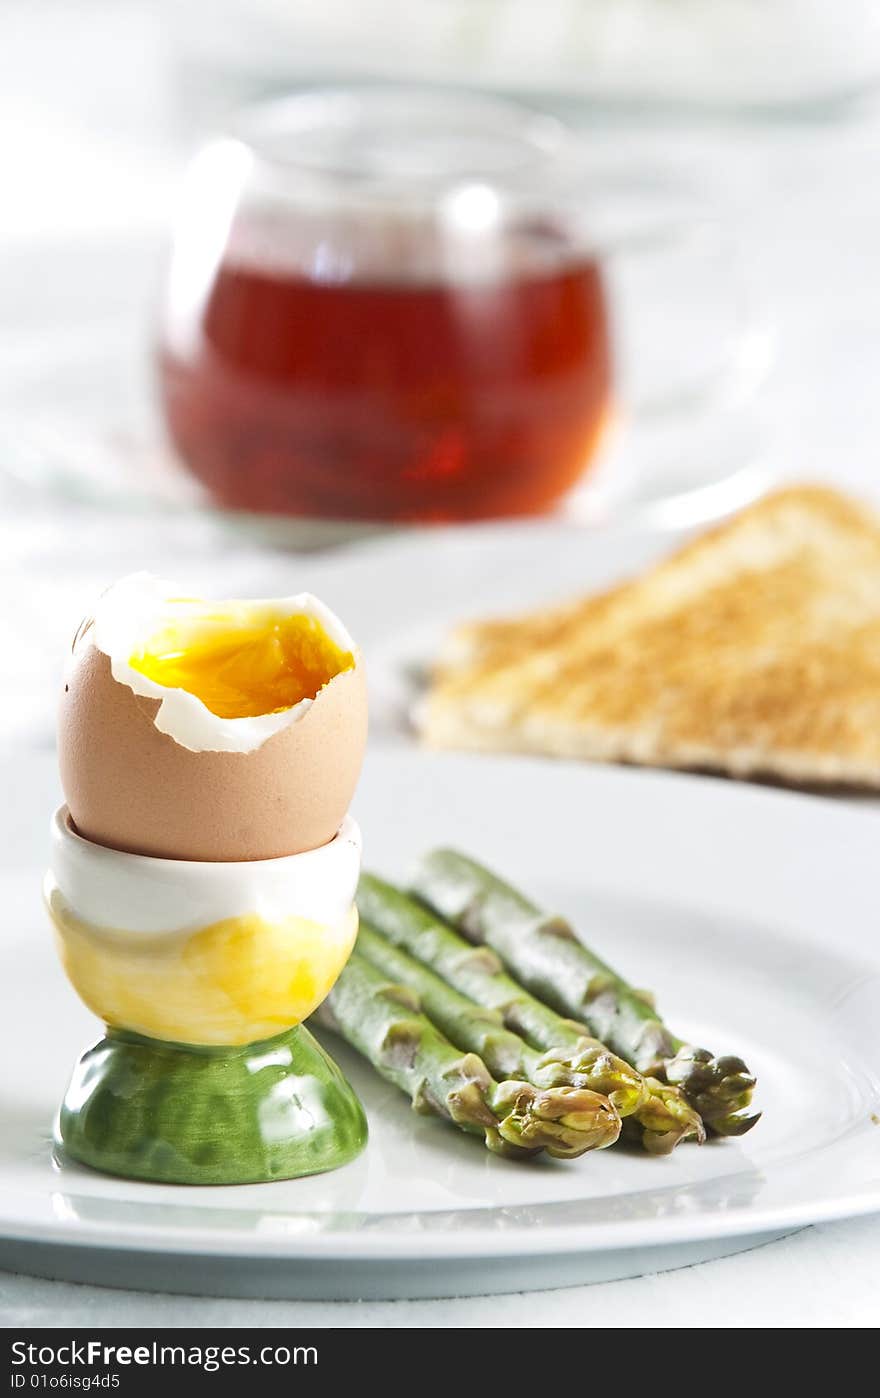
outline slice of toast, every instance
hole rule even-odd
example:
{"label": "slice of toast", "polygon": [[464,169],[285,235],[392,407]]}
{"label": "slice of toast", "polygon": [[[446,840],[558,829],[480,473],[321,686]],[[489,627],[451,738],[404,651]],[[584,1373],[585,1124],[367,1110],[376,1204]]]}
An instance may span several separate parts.
{"label": "slice of toast", "polygon": [[880,517],[828,488],[800,486],[777,491],[646,572],[604,594],[514,619],[469,624],[456,629],[438,662],[419,720],[424,739],[433,746],[520,752],[723,771],[737,776],[761,775],[804,784],[841,783],[880,788]]}

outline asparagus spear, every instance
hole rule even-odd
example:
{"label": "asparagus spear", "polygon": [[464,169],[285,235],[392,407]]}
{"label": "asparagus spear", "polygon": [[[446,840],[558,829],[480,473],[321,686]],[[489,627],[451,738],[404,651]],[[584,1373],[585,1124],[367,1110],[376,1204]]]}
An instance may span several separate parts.
{"label": "asparagus spear", "polygon": [[545,1062],[546,1057],[504,1026],[497,1011],[485,1009],[465,997],[406,952],[395,946],[362,919],[356,948],[371,964],[396,983],[407,986],[418,996],[422,1009],[442,1033],[457,1047],[478,1054],[495,1078],[502,1080],[517,1079],[541,1088],[572,1087],[583,1090],[586,1100],[593,1098],[598,1122],[606,1126],[605,1136],[596,1138],[595,1149],[610,1146],[619,1137],[621,1124],[619,1114],[606,1096],[590,1090],[559,1062]]}
{"label": "asparagus spear", "polygon": [[562,1017],[528,992],[504,972],[496,954],[486,947],[474,947],[420,904],[386,882],[370,874],[362,874],[357,897],[361,917],[396,946],[402,948],[470,1000],[500,1015],[502,1025],[541,1053],[540,1064],[533,1073],[524,1059],[521,1068],[538,1085],[576,1084],[606,1094],[622,1118],[633,1117],[643,1129],[643,1145],[653,1153],[666,1153],[686,1137],[705,1138],[701,1120],[677,1090],[647,1079],[591,1035],[585,1025]]}
{"label": "asparagus spear", "polygon": [[723,1135],[741,1135],[755,1124],[760,1114],[747,1111],[756,1080],[740,1057],[718,1056],[677,1039],[658,1016],[649,997],[635,990],[582,943],[564,918],[546,915],[516,890],[469,858],[450,849],[437,849],[422,860],[413,885],[416,895],[475,942],[488,944],[532,991],[563,1012],[582,1016],[592,1031],[644,1073],[679,1088],[713,1131]]}
{"label": "asparagus spear", "polygon": [[415,1111],[443,1116],[467,1132],[482,1134],[488,1149],[513,1158],[524,1158],[544,1149],[552,1156],[571,1159],[601,1144],[618,1122],[611,1105],[593,1093],[572,1086],[542,1091],[522,1081],[495,1082],[477,1054],[458,1052],[421,1011],[418,996],[406,987],[393,983],[355,950],[318,1015],[320,1021],[341,1033],[386,1078],[410,1096]]}

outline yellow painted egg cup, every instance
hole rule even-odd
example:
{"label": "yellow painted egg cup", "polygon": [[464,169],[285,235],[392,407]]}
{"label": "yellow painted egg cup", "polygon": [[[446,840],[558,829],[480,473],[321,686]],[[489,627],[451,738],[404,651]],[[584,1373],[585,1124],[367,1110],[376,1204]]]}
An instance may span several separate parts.
{"label": "yellow painted egg cup", "polygon": [[368,1135],[363,1109],[348,1082],[302,1023],[328,994],[348,958],[357,935],[355,896],[360,862],[360,833],[348,816],[335,839],[315,850],[276,859],[218,863],[164,859],[120,852],[81,838],[63,806],[53,817],[51,860],[44,893],[64,970],[84,1003],[106,1024],[106,1034],[80,1056],[56,1121],[56,1144],[65,1155],[107,1173],[159,1182],[205,1184],[251,1183],[313,1174],[346,1163],[361,1151]]}

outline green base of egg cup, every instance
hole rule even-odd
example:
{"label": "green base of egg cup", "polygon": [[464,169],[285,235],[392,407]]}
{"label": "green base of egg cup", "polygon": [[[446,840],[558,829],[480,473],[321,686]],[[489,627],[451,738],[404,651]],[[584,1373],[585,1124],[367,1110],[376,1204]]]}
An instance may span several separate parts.
{"label": "green base of egg cup", "polygon": [[303,1025],[270,1039],[238,1047],[205,1047],[168,1043],[113,1029],[83,1053],[75,1068],[57,1120],[54,1140],[63,1155],[104,1173],[166,1184],[219,1185],[260,1183],[306,1176],[340,1167],[356,1157],[367,1141],[367,1122],[360,1102],[339,1069]]}

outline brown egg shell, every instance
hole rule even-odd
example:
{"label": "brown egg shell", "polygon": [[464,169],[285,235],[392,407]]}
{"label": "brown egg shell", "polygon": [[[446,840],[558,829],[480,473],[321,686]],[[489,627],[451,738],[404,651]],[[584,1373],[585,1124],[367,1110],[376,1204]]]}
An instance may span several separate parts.
{"label": "brown egg shell", "polygon": [[190,751],[152,723],[160,702],[139,695],[112,677],[109,657],[89,642],[77,646],[61,699],[57,740],[61,781],[74,826],[86,839],[125,851],[166,858],[206,861],[240,861],[280,857],[318,847],[335,837],[352,799],[363,760],[367,730],[367,702],[363,660],[357,653],[355,668],[333,678],[302,717],[251,752]]}

